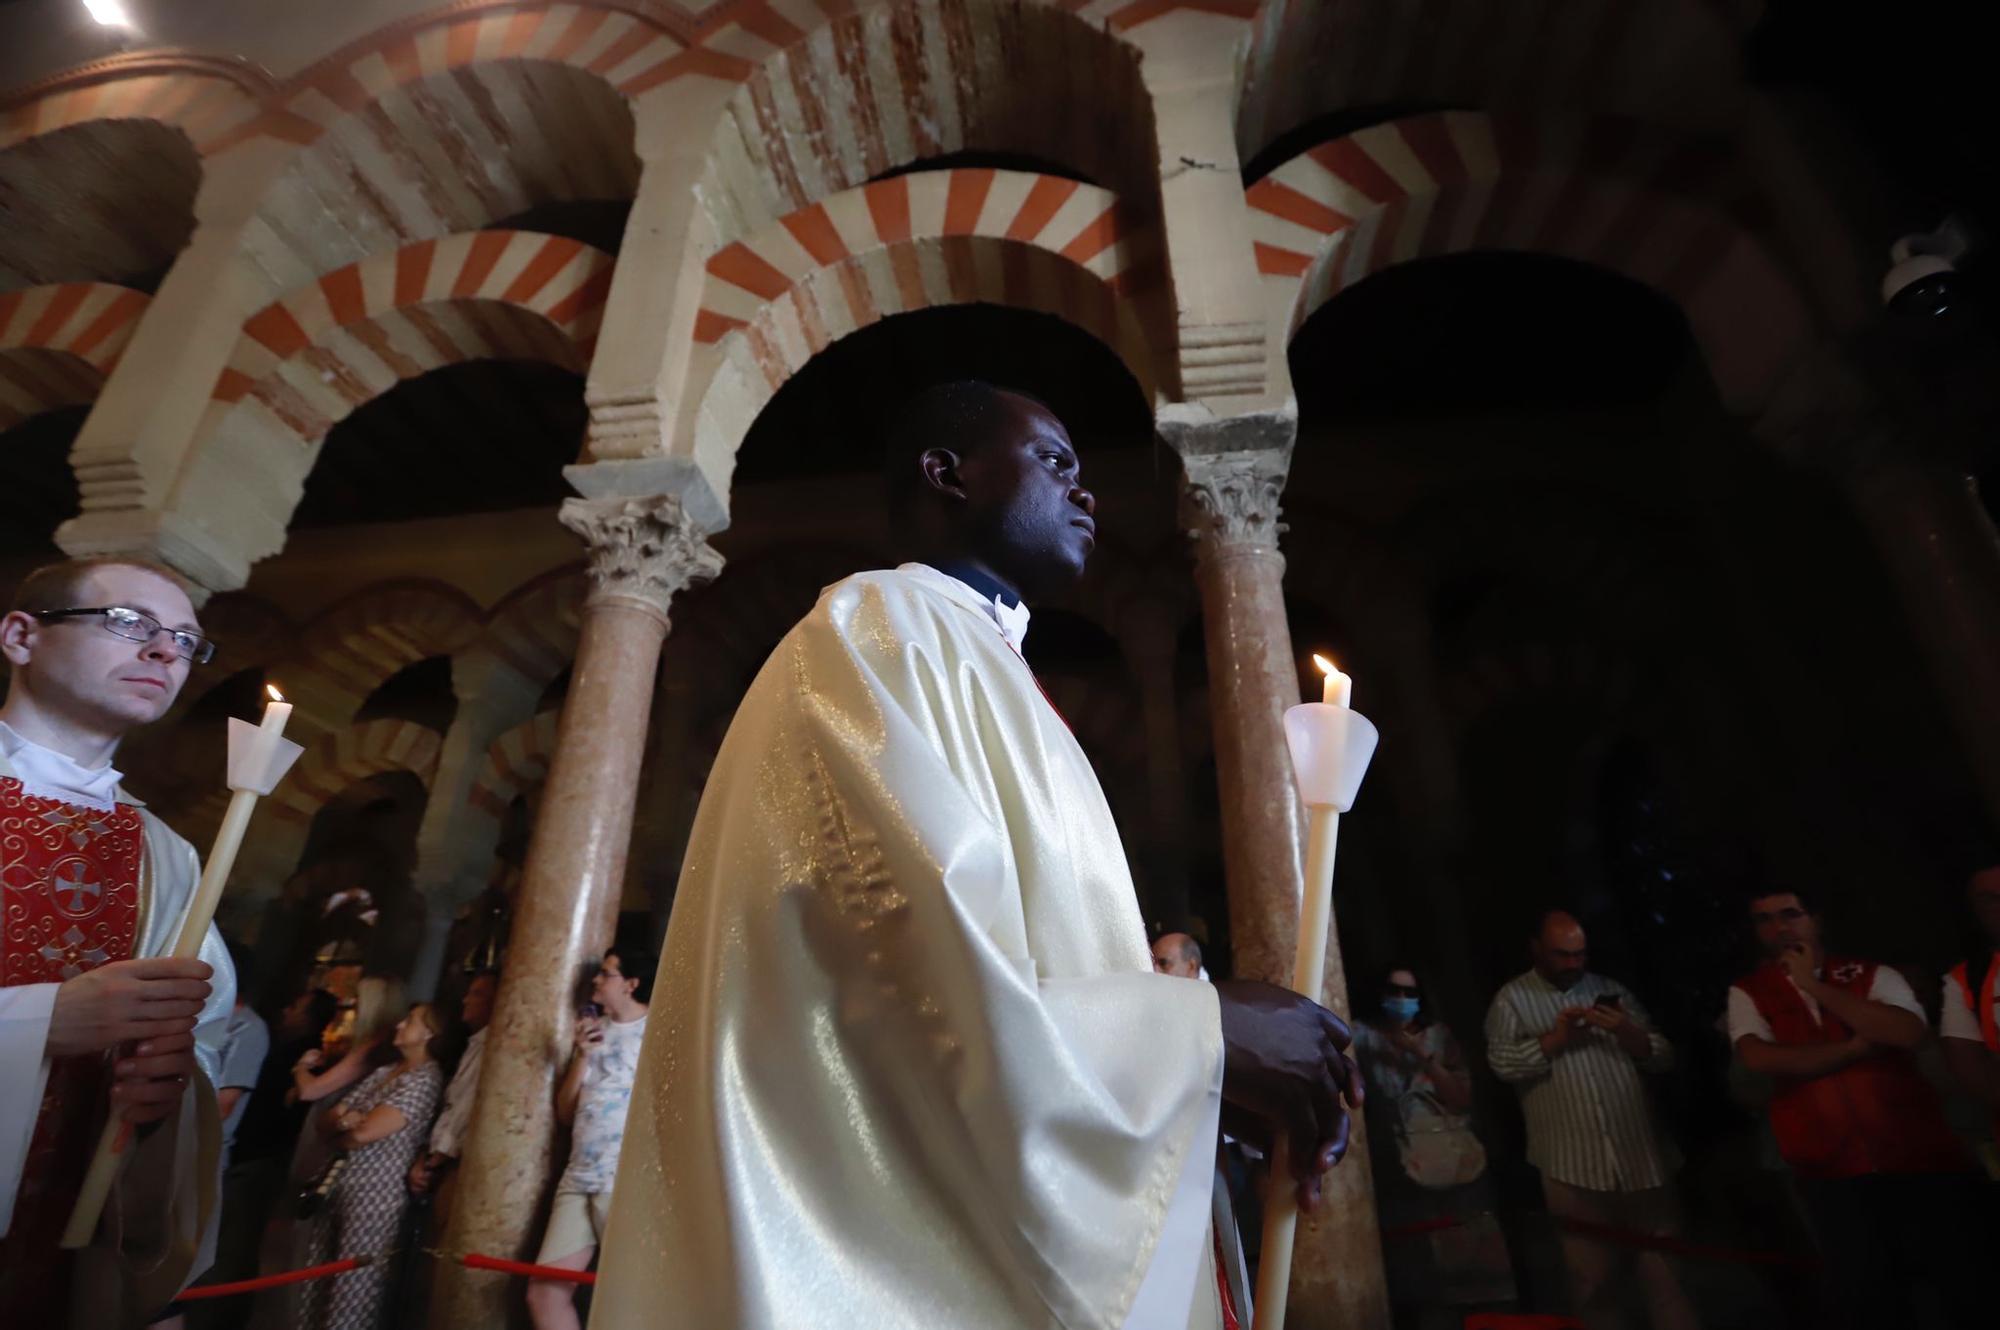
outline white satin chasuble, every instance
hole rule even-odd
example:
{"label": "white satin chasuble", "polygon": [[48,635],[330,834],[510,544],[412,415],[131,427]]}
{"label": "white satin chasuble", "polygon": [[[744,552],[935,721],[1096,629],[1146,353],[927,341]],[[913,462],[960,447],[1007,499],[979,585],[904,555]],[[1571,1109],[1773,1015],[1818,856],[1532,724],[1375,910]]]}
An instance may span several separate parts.
{"label": "white satin chasuble", "polygon": [[1217,1325],[1207,1201],[1223,1066],[1217,1000],[1209,984],[1154,975],[1117,830],[1088,761],[975,591],[931,568],[909,565],[840,582],[780,644],[747,693],[708,779],[679,885],[631,1107],[594,1300],[592,1330],[854,1327],[858,1330],[1174,1330]]}

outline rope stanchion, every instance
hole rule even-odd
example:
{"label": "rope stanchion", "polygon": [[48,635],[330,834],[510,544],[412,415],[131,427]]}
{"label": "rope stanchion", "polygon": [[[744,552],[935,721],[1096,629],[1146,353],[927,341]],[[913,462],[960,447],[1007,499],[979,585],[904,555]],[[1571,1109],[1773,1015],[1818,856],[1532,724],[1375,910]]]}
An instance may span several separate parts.
{"label": "rope stanchion", "polygon": [[366,1266],[378,1258],[370,1256],[356,1256],[316,1266],[229,1283],[195,1286],[182,1291],[174,1301],[180,1302],[234,1296],[333,1276]]}

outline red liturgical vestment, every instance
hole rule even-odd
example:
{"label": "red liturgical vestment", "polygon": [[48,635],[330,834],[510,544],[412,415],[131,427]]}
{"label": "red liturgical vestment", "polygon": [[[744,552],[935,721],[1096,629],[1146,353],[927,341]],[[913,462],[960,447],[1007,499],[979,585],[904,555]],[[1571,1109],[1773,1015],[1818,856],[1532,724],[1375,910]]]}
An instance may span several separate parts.
{"label": "red liturgical vestment", "polygon": [[[18,779],[0,776],[0,987],[63,982],[98,966],[132,957],[139,926],[143,825],[139,810],[123,803],[108,812],[25,793]],[[23,1324],[59,1324],[66,1262],[58,1258],[57,1242],[94,1147],[107,1101],[108,1065],[102,1057],[58,1059],[52,1062],[7,1237],[0,1239],[0,1306]]]}

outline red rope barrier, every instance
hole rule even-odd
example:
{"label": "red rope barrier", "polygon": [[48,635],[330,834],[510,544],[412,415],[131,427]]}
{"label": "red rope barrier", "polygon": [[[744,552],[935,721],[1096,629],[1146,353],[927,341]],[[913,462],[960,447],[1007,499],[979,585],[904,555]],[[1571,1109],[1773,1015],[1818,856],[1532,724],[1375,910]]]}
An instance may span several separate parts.
{"label": "red rope barrier", "polygon": [[1558,1225],[1577,1233],[1616,1245],[1657,1251],[1697,1259],[1734,1263],[1813,1268],[1818,1264],[1813,1260],[1780,1252],[1726,1248],[1693,1243],[1674,1237],[1636,1232],[1573,1217],[1554,1217]]}
{"label": "red rope barrier", "polygon": [[369,1264],[373,1257],[357,1256],[317,1266],[230,1283],[190,1287],[179,1294],[177,1301],[184,1301],[231,1296],[337,1275]]}
{"label": "red rope barrier", "polygon": [[505,1260],[469,1252],[457,1259],[467,1268],[487,1270],[585,1285],[595,1284],[597,1276],[592,1272]]}
{"label": "red rope barrier", "polygon": [[[1728,1248],[1692,1243],[1682,1239],[1614,1227],[1572,1217],[1551,1215],[1551,1221],[1557,1226],[1610,1244],[1644,1250],[1652,1250],[1694,1259],[1743,1264],[1783,1266],[1807,1269],[1816,1268],[1817,1262],[1810,1258],[1772,1251]],[[1382,1235],[1388,1241],[1402,1240],[1463,1226],[1462,1219],[1448,1216],[1384,1229]]]}

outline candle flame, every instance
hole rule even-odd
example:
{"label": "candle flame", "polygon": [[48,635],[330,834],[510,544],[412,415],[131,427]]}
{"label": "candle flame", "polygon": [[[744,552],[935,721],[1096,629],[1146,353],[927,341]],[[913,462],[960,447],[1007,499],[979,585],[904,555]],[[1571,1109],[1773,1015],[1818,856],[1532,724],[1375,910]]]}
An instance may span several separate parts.
{"label": "candle flame", "polygon": [[265,691],[271,701],[283,703],[286,700],[281,691],[273,684],[267,684]]}
{"label": "candle flame", "polygon": [[1339,673],[1335,663],[1325,656],[1315,653],[1313,657],[1314,664],[1320,671],[1329,676]]}

